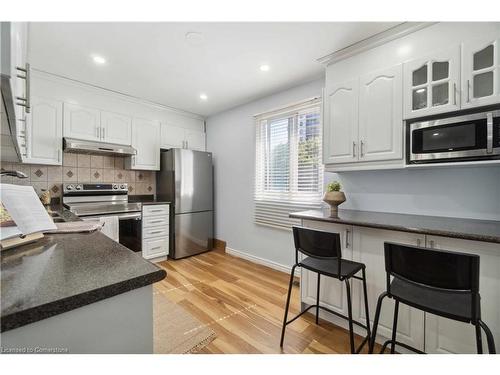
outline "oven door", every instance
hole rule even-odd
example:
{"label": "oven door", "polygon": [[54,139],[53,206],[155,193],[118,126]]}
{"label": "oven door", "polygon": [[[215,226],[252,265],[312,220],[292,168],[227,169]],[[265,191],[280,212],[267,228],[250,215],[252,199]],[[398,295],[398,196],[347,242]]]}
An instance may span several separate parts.
{"label": "oven door", "polygon": [[467,160],[488,158],[498,153],[493,151],[493,123],[499,120],[499,111],[491,112],[481,113],[437,120],[418,122],[410,124],[410,162],[417,163],[439,161],[445,161],[449,159]]}
{"label": "oven door", "polygon": [[126,247],[135,252],[142,252],[142,227],[141,212],[136,212],[138,213],[118,215],[119,221],[119,242]]}
{"label": "oven door", "polygon": [[142,217],[141,212],[132,212],[130,213],[124,213],[113,215],[96,215],[81,217],[82,220],[99,220],[100,217],[107,216],[117,216],[119,221],[119,243],[123,245],[131,250],[135,252],[142,252]]}

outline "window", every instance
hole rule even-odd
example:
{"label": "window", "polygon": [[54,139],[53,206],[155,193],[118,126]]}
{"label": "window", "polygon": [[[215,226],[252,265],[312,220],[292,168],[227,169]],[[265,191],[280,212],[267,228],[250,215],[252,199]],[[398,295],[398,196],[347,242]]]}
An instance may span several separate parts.
{"label": "window", "polygon": [[300,221],[288,217],[290,212],[317,208],[321,208],[321,199],[323,191],[323,169],[321,157],[321,149],[322,145],[320,115],[320,99],[312,99],[285,109],[256,116],[256,173],[255,196],[255,222],[259,224],[288,228]]}

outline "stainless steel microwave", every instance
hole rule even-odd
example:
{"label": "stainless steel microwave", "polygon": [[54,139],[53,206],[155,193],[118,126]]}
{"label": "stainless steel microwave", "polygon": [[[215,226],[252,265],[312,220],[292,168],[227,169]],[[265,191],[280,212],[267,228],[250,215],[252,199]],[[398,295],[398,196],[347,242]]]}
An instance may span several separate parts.
{"label": "stainless steel microwave", "polygon": [[459,116],[447,117],[432,120],[410,123],[408,132],[409,140],[408,144],[409,148],[408,162],[413,164],[422,163],[493,159],[500,159],[500,110],[496,110]]}

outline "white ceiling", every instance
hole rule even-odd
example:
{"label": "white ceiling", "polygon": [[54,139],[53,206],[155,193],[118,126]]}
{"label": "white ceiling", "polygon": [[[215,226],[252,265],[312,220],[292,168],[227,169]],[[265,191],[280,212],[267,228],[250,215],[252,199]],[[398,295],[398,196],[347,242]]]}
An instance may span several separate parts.
{"label": "white ceiling", "polygon": [[[321,76],[323,69],[316,59],[387,29],[398,24],[386,22],[380,23],[369,22],[345,23],[334,22],[330,23],[30,23],[30,61],[35,68],[198,114],[208,116],[243,103]],[[185,36],[188,32],[200,32],[203,37],[201,43],[187,43]],[[96,66],[91,57],[92,53],[107,58],[106,65]],[[270,66],[269,72],[261,72],[259,66],[264,63]],[[198,96],[205,92],[209,99],[203,102]]]}

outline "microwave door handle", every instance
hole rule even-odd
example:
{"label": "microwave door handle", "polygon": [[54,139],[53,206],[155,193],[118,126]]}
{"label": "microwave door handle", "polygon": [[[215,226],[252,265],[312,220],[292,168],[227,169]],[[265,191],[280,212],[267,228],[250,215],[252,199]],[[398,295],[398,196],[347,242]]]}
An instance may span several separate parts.
{"label": "microwave door handle", "polygon": [[493,115],[490,111],[487,114],[487,153],[490,154],[493,152]]}

